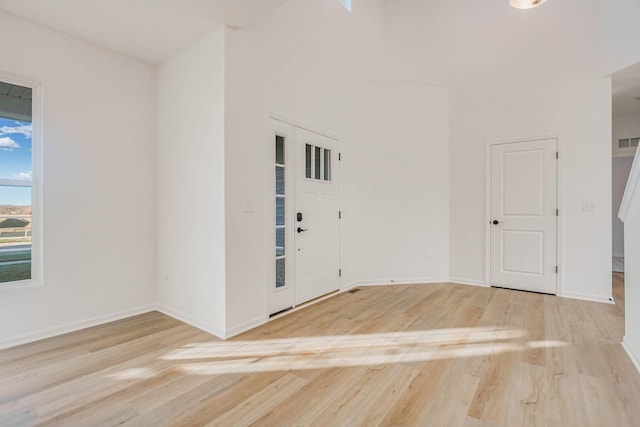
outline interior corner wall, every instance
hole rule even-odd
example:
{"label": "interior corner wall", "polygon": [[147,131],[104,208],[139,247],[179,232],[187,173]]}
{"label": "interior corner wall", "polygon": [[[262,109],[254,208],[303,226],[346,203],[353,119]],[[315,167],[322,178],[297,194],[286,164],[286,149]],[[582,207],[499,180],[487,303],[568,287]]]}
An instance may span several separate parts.
{"label": "interior corner wall", "polygon": [[11,346],[121,318],[153,309],[155,297],[154,273],[155,269],[155,71],[154,67],[0,12],[0,72],[41,83],[43,95],[43,287],[0,289],[0,348]]}
{"label": "interior corner wall", "polygon": [[630,193],[624,195],[630,199],[630,205],[629,209],[626,213],[625,226],[625,273],[624,277],[625,283],[625,334],[623,345],[638,370],[640,371],[640,310],[637,309],[640,305],[640,278],[640,188],[635,187],[635,194]]}
{"label": "interior corner wall", "polygon": [[[607,54],[601,49],[606,42],[601,13],[604,2],[571,0],[564,2],[550,2],[530,13],[524,13],[496,4],[496,9],[489,12],[498,14],[493,30],[488,33],[482,24],[475,24],[469,13],[461,14],[469,22],[468,37],[478,34],[484,43],[476,46],[478,59],[499,55],[498,60],[484,61],[469,72],[463,64],[452,69],[460,71],[451,79],[451,276],[469,282],[486,283],[488,276],[486,269],[488,224],[486,192],[487,160],[487,143],[553,137],[558,137],[560,154],[559,165],[559,239],[560,295],[599,301],[609,301],[611,294],[611,107],[611,81],[603,75]],[[555,28],[524,48],[520,41],[537,28],[545,26]],[[583,211],[584,202],[595,202],[598,209],[593,213]],[[503,34],[510,31],[514,37],[504,38]],[[576,6],[581,9],[581,15],[575,15]],[[567,25],[558,26],[553,23],[561,21]]]}
{"label": "interior corner wall", "polygon": [[226,318],[228,335],[234,335],[266,321],[266,293],[269,286],[266,263],[267,233],[266,210],[271,208],[273,195],[268,193],[265,177],[272,166],[272,145],[268,142],[267,119],[269,113],[276,113],[341,137],[343,191],[342,288],[353,284],[395,280],[431,281],[448,278],[448,92],[446,88],[375,83],[384,64],[383,48],[384,1],[354,1],[352,15],[345,11],[337,0],[290,0],[259,21],[239,31],[231,31],[227,39],[226,145]]}
{"label": "interior corner wall", "polygon": [[[488,142],[529,138],[557,137],[559,141],[559,177],[560,241],[559,254],[561,281],[560,295],[602,301],[607,301],[611,296],[611,163],[610,159],[611,117],[611,95],[610,80],[603,78],[543,79],[537,82],[531,78],[523,85],[518,75],[510,79],[502,75],[502,79],[472,87],[457,87],[452,90],[451,154],[452,162],[452,189],[451,262],[452,276],[465,278],[471,281],[485,281],[485,247],[488,219],[486,213],[486,151]],[[583,212],[583,202],[595,202],[598,208],[595,213]]]}
{"label": "interior corner wall", "polygon": [[225,108],[225,31],[222,27],[160,66],[158,70],[157,99],[158,144],[157,149],[157,301],[159,310],[220,337],[225,337],[225,218],[224,206],[225,176],[224,124]]}
{"label": "interior corner wall", "polygon": [[353,87],[347,98],[351,106],[346,116],[351,126],[344,130],[343,165],[343,282],[344,287],[372,284],[449,282],[449,93],[447,88],[396,84],[364,84]]}

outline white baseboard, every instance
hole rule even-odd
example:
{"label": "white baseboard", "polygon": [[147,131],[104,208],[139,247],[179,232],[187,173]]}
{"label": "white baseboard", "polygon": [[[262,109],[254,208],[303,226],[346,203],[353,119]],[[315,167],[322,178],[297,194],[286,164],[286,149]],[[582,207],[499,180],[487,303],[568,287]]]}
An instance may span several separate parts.
{"label": "white baseboard", "polygon": [[449,277],[432,277],[430,278],[404,278],[396,280],[394,279],[367,280],[352,282],[346,285],[343,285],[340,290],[345,291],[360,286],[381,286],[404,285],[429,284],[444,283],[449,283]]}
{"label": "white baseboard", "polygon": [[208,324],[183,313],[178,310],[172,308],[167,306],[158,304],[155,309],[160,312],[176,319],[182,322],[192,326],[217,337],[221,339],[225,339],[226,335],[224,331],[218,327]]}
{"label": "white baseboard", "polygon": [[151,312],[156,310],[155,306],[151,305],[147,305],[115,313],[95,317],[65,324],[44,329],[34,332],[18,336],[7,338],[0,340],[0,350],[9,348],[37,341],[88,328],[146,313]]}
{"label": "white baseboard", "polygon": [[629,344],[625,336],[624,340],[623,338],[622,346],[625,351],[640,374],[640,355],[636,355]]}
{"label": "white baseboard", "polygon": [[586,294],[573,292],[563,292],[559,296],[566,298],[573,299],[602,303],[611,304],[615,304],[612,296],[606,296],[590,294]]}
{"label": "white baseboard", "polygon": [[487,288],[490,287],[485,281],[455,277],[451,277],[449,282],[453,283],[472,286],[483,287]]}
{"label": "white baseboard", "polygon": [[266,323],[266,319],[262,316],[261,317],[255,318],[249,321],[243,323],[234,327],[228,329],[226,335],[227,339],[238,335],[242,333],[262,325]]}

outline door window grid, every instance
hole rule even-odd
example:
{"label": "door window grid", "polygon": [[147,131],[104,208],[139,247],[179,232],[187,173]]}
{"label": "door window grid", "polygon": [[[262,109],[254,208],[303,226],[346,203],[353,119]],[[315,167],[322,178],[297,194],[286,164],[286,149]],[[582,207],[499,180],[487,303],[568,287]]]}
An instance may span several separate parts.
{"label": "door window grid", "polygon": [[285,155],[285,138],[276,134],[275,139],[275,202],[276,209],[275,216],[275,285],[276,289],[286,286],[286,257],[285,250],[286,228],[286,220],[285,209],[286,205],[285,178],[286,174]]}
{"label": "door window grid", "polygon": [[305,174],[306,178],[313,179],[319,181],[324,181],[331,182],[331,150],[322,147],[306,144],[305,149]]}

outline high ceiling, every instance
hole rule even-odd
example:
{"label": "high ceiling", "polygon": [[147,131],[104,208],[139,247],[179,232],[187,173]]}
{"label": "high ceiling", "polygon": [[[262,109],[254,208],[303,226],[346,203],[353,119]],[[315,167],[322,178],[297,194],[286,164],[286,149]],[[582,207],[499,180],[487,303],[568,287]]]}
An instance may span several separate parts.
{"label": "high ceiling", "polygon": [[[214,29],[223,25],[242,27],[282,4],[285,0],[56,0],[0,0],[0,10],[8,13],[83,39],[152,64],[159,64],[179,53]],[[420,33],[412,30],[412,24],[425,29],[446,25],[442,21],[461,24],[470,31],[468,24],[464,20],[470,12],[463,13],[457,8],[457,14],[451,15],[454,4],[447,1],[434,2],[439,13],[435,16],[427,10],[419,9],[431,4],[416,0],[405,3],[390,3],[398,10],[407,9],[404,14],[389,8],[391,31],[395,20],[401,23],[395,26],[408,33],[408,39],[401,34],[393,34],[395,42],[392,52],[412,51],[407,54],[414,58],[417,52],[408,45]],[[613,76],[614,94],[613,100],[614,114],[640,114],[640,101],[634,98],[640,97],[640,65],[618,72]],[[490,12],[495,19],[500,18],[503,25],[533,25],[554,11],[561,12],[562,2],[552,3],[529,15],[530,19],[524,20],[525,15],[505,6],[505,2],[496,2]],[[494,63],[501,63],[500,57],[505,51],[504,45],[493,54],[481,49],[482,56],[473,58],[479,61],[483,58]],[[429,50],[423,44],[437,38],[424,36],[421,51]],[[532,46],[519,50],[535,57]],[[511,27],[501,28],[502,34],[515,30]],[[485,32],[474,36],[487,36],[491,31],[485,28]],[[434,68],[433,61],[429,60],[425,68]],[[473,52],[464,51],[464,57],[473,56]],[[418,67],[411,67],[425,73],[429,71]],[[431,16],[435,21],[421,22]],[[449,36],[455,41],[455,32]],[[462,25],[452,25],[456,30]]]}
{"label": "high ceiling", "polygon": [[0,0],[0,9],[8,13],[83,39],[153,64],[159,64],[172,57],[216,28],[224,24],[235,27],[242,27],[257,17],[265,14],[287,0],[71,0]]}

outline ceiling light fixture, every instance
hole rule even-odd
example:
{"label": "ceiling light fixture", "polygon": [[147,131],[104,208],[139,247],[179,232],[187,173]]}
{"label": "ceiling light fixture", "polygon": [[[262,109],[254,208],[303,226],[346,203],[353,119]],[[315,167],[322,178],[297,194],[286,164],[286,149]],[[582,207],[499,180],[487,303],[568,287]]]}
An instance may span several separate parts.
{"label": "ceiling light fixture", "polygon": [[533,8],[540,5],[546,1],[547,0],[509,0],[509,4],[513,7],[519,9],[528,9]]}

